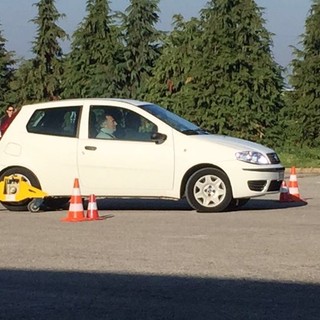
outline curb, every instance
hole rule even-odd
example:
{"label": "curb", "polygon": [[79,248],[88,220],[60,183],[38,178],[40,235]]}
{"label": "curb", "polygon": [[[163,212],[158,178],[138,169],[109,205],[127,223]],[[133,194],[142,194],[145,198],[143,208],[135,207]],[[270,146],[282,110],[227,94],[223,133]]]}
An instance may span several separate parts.
{"label": "curb", "polygon": [[[296,172],[302,174],[320,174],[320,168],[297,168],[296,166]],[[291,168],[285,168],[285,173],[291,174],[290,173]]]}
{"label": "curb", "polygon": [[[296,168],[296,171],[297,177],[304,178],[302,177],[315,176],[319,176],[320,174],[320,168]],[[289,179],[291,174],[291,168],[285,168],[285,179]]]}

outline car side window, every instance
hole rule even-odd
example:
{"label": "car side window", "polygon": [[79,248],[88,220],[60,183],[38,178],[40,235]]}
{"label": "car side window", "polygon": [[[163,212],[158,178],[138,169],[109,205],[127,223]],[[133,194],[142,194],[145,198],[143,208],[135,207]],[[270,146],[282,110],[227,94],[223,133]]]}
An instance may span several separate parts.
{"label": "car side window", "polygon": [[157,126],[150,121],[139,114],[128,109],[108,106],[91,106],[89,114],[88,135],[89,138],[106,139],[131,140],[136,141],[151,141],[151,134],[158,131]]}
{"label": "car side window", "polygon": [[158,131],[158,130],[157,126],[150,121],[139,114],[136,113],[128,109],[125,115],[124,126],[124,134],[123,139],[127,140],[140,141],[151,141],[151,137],[152,133],[154,133]]}
{"label": "car side window", "polygon": [[122,116],[120,108],[111,107],[107,106],[90,106],[89,116],[88,131],[88,137],[96,139],[116,139],[119,137],[116,135],[117,127],[121,127],[121,122]]}
{"label": "car side window", "polygon": [[59,107],[44,109],[39,109],[34,112],[29,120],[27,124],[27,132],[33,133],[51,135],[57,136],[76,137],[77,135],[81,106],[76,106],[74,107]]}

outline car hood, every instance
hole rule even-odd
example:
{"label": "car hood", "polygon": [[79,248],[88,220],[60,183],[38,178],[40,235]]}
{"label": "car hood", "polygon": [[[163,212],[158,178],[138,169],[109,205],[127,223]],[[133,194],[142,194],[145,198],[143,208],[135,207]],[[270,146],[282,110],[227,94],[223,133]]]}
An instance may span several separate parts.
{"label": "car hood", "polygon": [[215,144],[221,146],[225,148],[231,149],[235,151],[258,151],[264,153],[272,153],[276,151],[257,143],[242,139],[232,137],[223,135],[209,134],[207,135],[201,135],[191,136],[200,143],[201,140],[204,143]]}

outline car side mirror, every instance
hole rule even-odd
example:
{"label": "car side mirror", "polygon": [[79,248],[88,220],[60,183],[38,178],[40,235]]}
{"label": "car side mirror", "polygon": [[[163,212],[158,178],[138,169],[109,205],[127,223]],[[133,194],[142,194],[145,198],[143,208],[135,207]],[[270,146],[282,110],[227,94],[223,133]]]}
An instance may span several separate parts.
{"label": "car side mirror", "polygon": [[162,144],[167,138],[168,137],[164,134],[156,132],[155,132],[151,134],[151,141],[155,142],[157,144]]}

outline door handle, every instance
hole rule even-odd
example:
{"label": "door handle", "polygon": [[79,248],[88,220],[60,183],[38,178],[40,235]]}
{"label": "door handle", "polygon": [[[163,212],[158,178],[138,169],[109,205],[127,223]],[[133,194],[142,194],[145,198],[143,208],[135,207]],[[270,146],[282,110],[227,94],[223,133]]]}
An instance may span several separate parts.
{"label": "door handle", "polygon": [[85,149],[91,151],[95,151],[97,148],[98,147],[92,146],[85,146]]}

